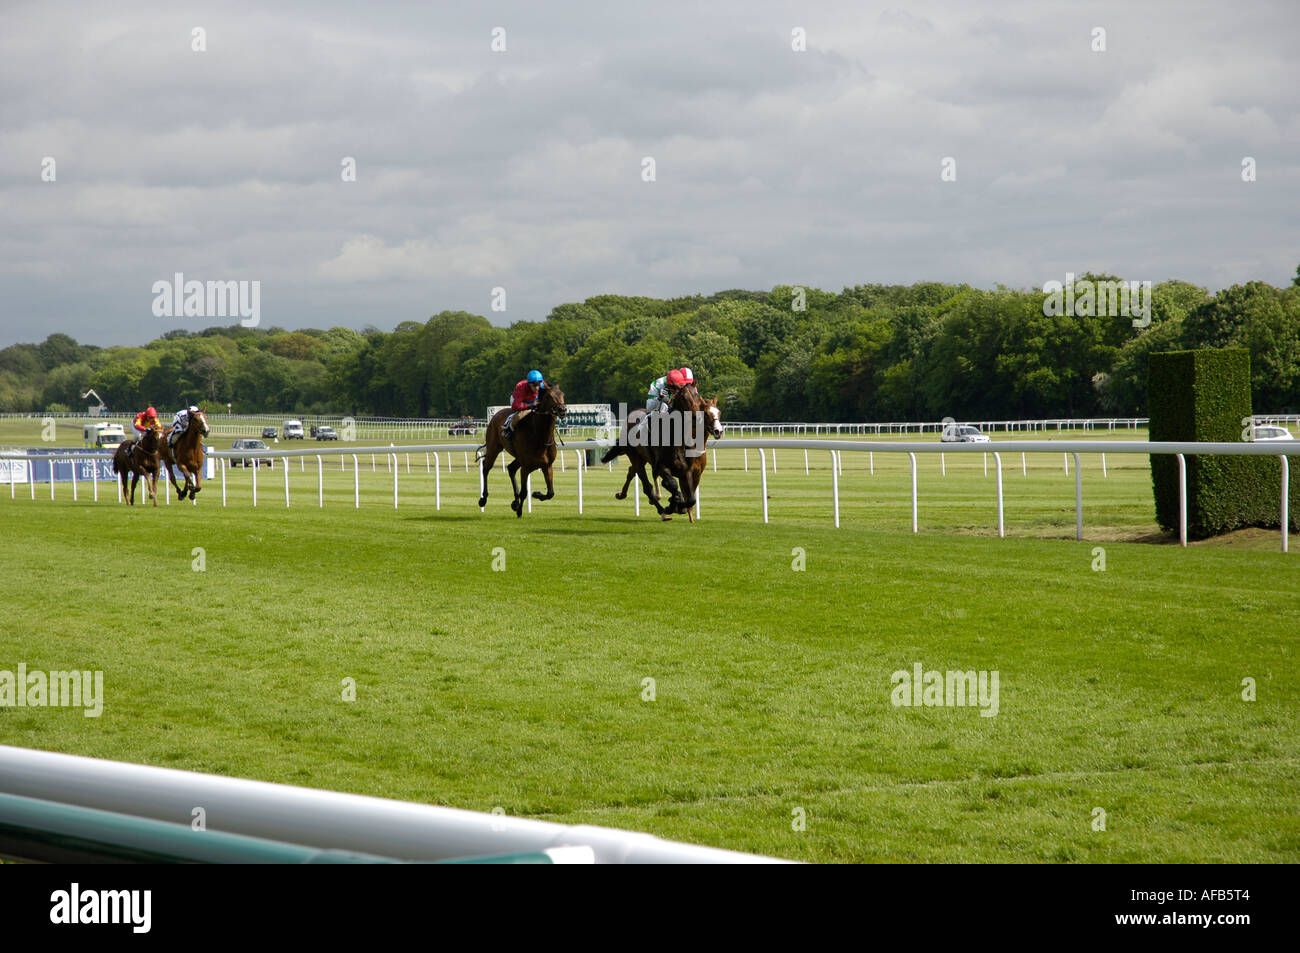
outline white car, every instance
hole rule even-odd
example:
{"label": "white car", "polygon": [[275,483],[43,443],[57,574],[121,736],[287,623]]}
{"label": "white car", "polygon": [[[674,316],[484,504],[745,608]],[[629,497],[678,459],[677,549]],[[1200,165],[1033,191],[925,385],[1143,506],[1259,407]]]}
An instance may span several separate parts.
{"label": "white car", "polygon": [[950,425],[943,428],[941,435],[941,442],[956,442],[985,443],[990,442],[990,438],[984,434],[976,427],[969,425]]}
{"label": "white car", "polygon": [[284,421],[282,429],[282,435],[284,440],[295,439],[305,439],[304,436],[303,426],[300,420],[291,419]]}
{"label": "white car", "polygon": [[1253,440],[1257,442],[1270,441],[1289,441],[1295,439],[1286,427],[1278,425],[1266,425],[1262,424],[1254,426]]}

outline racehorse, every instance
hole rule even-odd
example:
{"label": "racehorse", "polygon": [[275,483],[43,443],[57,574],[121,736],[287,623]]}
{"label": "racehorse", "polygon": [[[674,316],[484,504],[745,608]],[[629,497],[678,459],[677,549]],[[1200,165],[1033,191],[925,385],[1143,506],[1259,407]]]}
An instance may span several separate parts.
{"label": "racehorse", "polygon": [[[702,417],[703,405],[696,388],[689,386],[677,390],[669,406],[674,416],[660,419],[660,434],[646,433],[644,441],[636,445],[629,437],[648,413],[640,410],[630,412],[620,441],[604,453],[601,462],[607,463],[625,453],[629,459],[629,476],[617,498],[625,498],[628,485],[633,475],[639,476],[644,494],[666,522],[673,513],[689,513],[695,505],[694,483],[690,475],[691,468],[702,456],[687,455],[688,427],[692,433]],[[667,507],[662,504],[658,493],[645,472],[648,465],[656,483],[661,482],[672,496]],[[664,430],[668,432],[667,443],[663,442]]]}
{"label": "racehorse", "polygon": [[[134,505],[134,497],[140,477],[144,476],[148,495],[157,507],[156,485],[160,463],[159,452],[161,425],[156,424],[144,432],[137,442],[124,441],[118,445],[113,458],[113,469],[120,477],[122,495],[129,505]],[[129,493],[127,485],[128,475],[131,479]]]}
{"label": "racehorse", "polygon": [[505,444],[502,432],[505,420],[511,412],[508,407],[498,411],[488,423],[485,441],[476,451],[480,464],[482,494],[478,502],[481,508],[485,506],[488,495],[488,476],[503,448],[513,457],[506,468],[511,480],[514,493],[511,506],[518,517],[522,517],[528,491],[528,477],[535,470],[542,471],[546,485],[546,493],[533,492],[532,497],[542,502],[553,498],[553,466],[558,454],[555,437],[556,420],[565,416],[567,409],[563,392],[552,383],[543,388],[536,405],[528,415],[513,426],[512,447]]}
{"label": "racehorse", "polygon": [[[644,448],[629,446],[626,451],[629,462],[625,483],[620,491],[614,495],[620,500],[625,499],[632,480],[640,474],[644,479],[644,468],[650,462]],[[709,437],[720,439],[724,433],[720,418],[720,413],[716,397],[707,399],[701,398],[701,409],[704,414],[704,439],[706,448]],[[692,499],[696,498],[701,475],[707,466],[707,448],[704,453],[689,459],[690,463],[689,473],[691,481]],[[689,520],[694,522],[694,505],[686,510]],[[675,507],[672,511],[681,512],[681,507]]]}
{"label": "racehorse", "polygon": [[[193,500],[201,489],[202,470],[205,458],[201,439],[209,434],[209,428],[204,411],[201,409],[191,416],[185,432],[178,439],[175,448],[171,447],[168,440],[161,441],[161,455],[163,463],[167,466],[167,476],[177,491],[179,500],[185,500],[187,493]],[[180,469],[186,479],[183,488],[178,485],[172,467]],[[170,434],[172,428],[168,428],[165,435]]]}

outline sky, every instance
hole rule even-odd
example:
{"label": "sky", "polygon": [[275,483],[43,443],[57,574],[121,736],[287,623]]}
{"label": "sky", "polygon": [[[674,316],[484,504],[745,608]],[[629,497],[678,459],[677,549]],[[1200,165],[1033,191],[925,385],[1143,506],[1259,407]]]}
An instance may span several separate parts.
{"label": "sky", "polygon": [[1182,278],[1213,290],[1253,279],[1288,285],[1300,260],[1300,74],[1294,54],[1300,3],[1031,0],[900,2],[517,2],[113,3],[3,0],[0,4],[0,347],[61,331],[90,344],[143,344],[168,330],[234,323],[239,317],[161,314],[156,282],[257,282],[260,327],[392,327],[446,310],[470,310],[499,324],[544,319],[554,306],[602,294],[671,296],[797,284],[836,292],[853,284],[937,281],[1029,288],[1090,270],[1137,281]]}

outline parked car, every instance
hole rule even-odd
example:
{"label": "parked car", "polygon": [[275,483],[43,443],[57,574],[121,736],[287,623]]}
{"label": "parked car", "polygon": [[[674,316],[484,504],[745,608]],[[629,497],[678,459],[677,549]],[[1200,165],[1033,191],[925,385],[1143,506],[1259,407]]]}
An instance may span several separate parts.
{"label": "parked car", "polygon": [[944,427],[941,433],[941,442],[956,442],[985,443],[990,442],[989,437],[981,432],[978,428],[970,425],[955,425]]}
{"label": "parked car", "polygon": [[304,439],[304,433],[303,426],[300,420],[290,419],[283,422],[282,433],[283,439],[287,440],[294,439]]}
{"label": "parked car", "polygon": [[[242,450],[253,451],[271,449],[261,440],[251,439],[236,439],[231,446],[231,450],[236,451]],[[230,466],[267,465],[273,467],[273,459],[269,458],[230,458]]]}
{"label": "parked car", "polygon": [[318,441],[339,440],[339,436],[333,428],[328,426],[322,426],[317,428],[313,428],[315,437]]}
{"label": "parked car", "polygon": [[449,426],[449,436],[467,435],[472,436],[476,434],[477,428],[474,418],[466,416]]}
{"label": "parked car", "polygon": [[278,435],[275,427],[267,427],[262,430],[261,436],[263,440],[276,440]]}
{"label": "parked car", "polygon": [[1286,441],[1295,439],[1286,427],[1279,425],[1267,425],[1261,424],[1254,427],[1253,441],[1257,442],[1266,441]]}

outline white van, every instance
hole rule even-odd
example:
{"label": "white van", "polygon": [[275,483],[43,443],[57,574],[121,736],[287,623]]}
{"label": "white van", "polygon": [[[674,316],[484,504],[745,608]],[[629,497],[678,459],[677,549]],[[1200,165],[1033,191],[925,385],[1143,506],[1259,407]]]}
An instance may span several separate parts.
{"label": "white van", "polygon": [[118,424],[95,423],[95,424],[83,424],[83,443],[97,448],[108,447],[115,447],[127,438],[126,434],[122,426]]}
{"label": "white van", "polygon": [[304,439],[303,423],[299,420],[291,419],[284,421],[281,434],[282,438],[286,440],[293,439]]}

